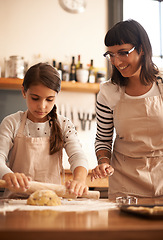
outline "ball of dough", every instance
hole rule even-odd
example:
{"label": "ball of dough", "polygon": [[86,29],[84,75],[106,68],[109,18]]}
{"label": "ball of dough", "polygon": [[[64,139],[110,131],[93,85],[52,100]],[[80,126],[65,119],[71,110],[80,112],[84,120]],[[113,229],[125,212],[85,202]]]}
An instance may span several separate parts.
{"label": "ball of dough", "polygon": [[61,205],[61,201],[60,199],[54,191],[50,190],[38,190],[36,191],[30,195],[28,199],[27,200],[27,204],[29,205],[46,206],[54,206]]}

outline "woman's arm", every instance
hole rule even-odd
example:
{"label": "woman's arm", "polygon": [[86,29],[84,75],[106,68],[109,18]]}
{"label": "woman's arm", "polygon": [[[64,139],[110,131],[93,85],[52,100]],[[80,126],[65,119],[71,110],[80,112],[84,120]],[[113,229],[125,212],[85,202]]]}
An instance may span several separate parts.
{"label": "woman's arm", "polygon": [[100,150],[96,152],[96,153],[98,164],[106,163],[110,164],[111,154],[111,152],[107,150]]}
{"label": "woman's arm", "polygon": [[92,171],[92,180],[96,179],[97,178],[102,178],[113,174],[114,170],[110,165],[112,147],[113,135],[114,128],[113,119],[113,111],[109,106],[110,99],[112,99],[111,94],[108,94],[108,88],[104,88],[106,87],[104,86],[98,95],[96,105],[96,112],[97,130],[95,142],[95,149],[97,158],[98,166],[94,169]]}
{"label": "woman's arm", "polygon": [[113,110],[111,110],[109,106],[108,107],[106,102],[105,104],[105,99],[100,95],[97,100],[96,107],[96,115],[97,129],[95,143],[95,147],[96,155],[99,150],[107,150],[105,151],[109,152],[109,156],[111,155],[112,145],[113,133],[114,129],[113,120]]}
{"label": "woman's arm", "polygon": [[114,172],[114,170],[110,164],[111,154],[111,152],[106,150],[100,150],[96,152],[97,160],[98,162],[98,166],[92,170],[92,174],[91,178],[92,182],[93,180],[99,178],[103,178],[107,176],[111,176]]}

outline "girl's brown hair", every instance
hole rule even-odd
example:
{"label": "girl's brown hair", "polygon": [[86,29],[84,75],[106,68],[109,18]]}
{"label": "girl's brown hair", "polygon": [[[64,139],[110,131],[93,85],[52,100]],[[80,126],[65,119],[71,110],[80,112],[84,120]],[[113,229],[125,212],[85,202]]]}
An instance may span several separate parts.
{"label": "girl's brown hair", "polygon": [[[156,77],[159,72],[157,67],[155,65],[152,60],[152,49],[150,41],[148,36],[145,30],[137,21],[130,19],[131,20],[122,21],[114,25],[107,33],[105,37],[105,45],[108,46],[120,45],[125,44],[129,44],[133,45],[138,53],[139,54],[142,48],[143,53],[141,65],[142,65],[140,76],[140,79],[143,84],[146,85],[152,82],[156,81]],[[127,85],[128,81],[128,78],[123,77],[120,72],[119,72],[115,66],[113,66],[112,76],[111,79],[113,83],[123,86],[123,85]]]}
{"label": "girl's brown hair", "polygon": [[[25,75],[23,83],[24,90],[27,91],[30,86],[33,85],[43,84],[45,86],[57,92],[57,93],[60,91],[61,87],[61,80],[59,74],[56,69],[51,66],[51,65],[44,63],[39,63],[29,68]],[[55,104],[54,106],[50,113],[48,114],[50,118],[49,123],[51,127],[50,142],[50,155],[51,155],[57,152],[63,148],[63,137],[59,122],[57,116],[57,108]]]}

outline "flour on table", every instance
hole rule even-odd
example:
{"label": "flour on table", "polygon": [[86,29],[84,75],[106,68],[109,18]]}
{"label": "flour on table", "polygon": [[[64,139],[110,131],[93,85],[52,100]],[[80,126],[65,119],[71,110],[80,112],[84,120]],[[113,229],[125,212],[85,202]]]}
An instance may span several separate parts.
{"label": "flour on table", "polygon": [[79,212],[96,211],[105,210],[113,208],[117,208],[117,204],[115,203],[109,202],[109,200],[101,199],[97,200],[93,199],[88,199],[80,198],[82,199],[77,199],[70,201],[67,199],[61,199],[61,205],[57,206],[37,206],[27,205],[27,200],[21,200],[9,199],[3,200],[4,205],[0,207],[0,212],[4,212],[2,213],[14,211],[16,210],[21,211],[34,211],[49,210],[63,212]]}

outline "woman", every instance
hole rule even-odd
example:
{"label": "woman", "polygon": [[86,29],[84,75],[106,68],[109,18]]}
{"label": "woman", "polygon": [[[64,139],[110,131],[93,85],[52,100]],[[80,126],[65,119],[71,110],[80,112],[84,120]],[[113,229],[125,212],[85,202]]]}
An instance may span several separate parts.
{"label": "woman", "polygon": [[[157,68],[152,61],[152,50],[149,38],[143,27],[137,22],[133,20],[126,20],[118,23],[109,30],[105,37],[105,44],[109,50],[103,55],[111,62],[113,68],[112,73],[111,80],[101,84],[100,90],[97,100],[97,131],[95,144],[98,166],[92,172],[92,179],[104,177],[108,175],[112,175],[109,179],[109,198],[111,199],[120,196],[125,196],[130,195],[142,197],[151,197],[163,195],[163,85],[160,77],[157,77],[159,72]],[[112,147],[113,131],[115,127],[116,137],[114,144],[112,154]]]}
{"label": "woman", "polygon": [[85,182],[86,180],[88,169],[88,162],[79,142],[76,131],[73,124],[65,117],[57,114],[57,109],[55,103],[58,92],[59,93],[61,86],[61,80],[57,70],[50,65],[43,63],[39,63],[28,69],[23,82],[22,91],[23,96],[26,100],[27,108],[26,112],[19,111],[4,118],[0,126],[0,178],[6,181],[9,189],[18,191],[19,189],[25,193],[29,186],[29,180],[31,179],[36,181],[60,184],[61,182],[60,175],[62,168],[62,151],[64,147],[68,155],[71,169],[73,173],[73,179],[66,182],[66,187],[77,196],[81,196],[83,192],[87,193],[88,188]]}

